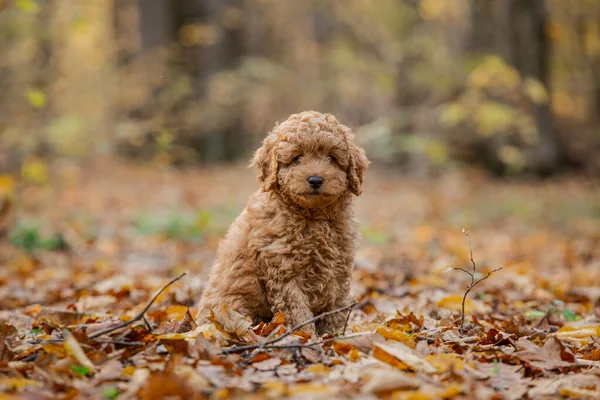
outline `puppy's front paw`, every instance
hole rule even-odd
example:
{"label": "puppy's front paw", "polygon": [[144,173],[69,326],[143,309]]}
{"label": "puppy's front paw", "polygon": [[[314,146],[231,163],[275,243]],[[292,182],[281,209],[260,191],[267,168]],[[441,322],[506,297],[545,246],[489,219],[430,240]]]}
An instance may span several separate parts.
{"label": "puppy's front paw", "polygon": [[322,335],[326,333],[333,334],[341,333],[342,329],[343,330],[347,315],[347,313],[337,313],[335,314],[329,315],[318,321],[316,326],[318,334]]}

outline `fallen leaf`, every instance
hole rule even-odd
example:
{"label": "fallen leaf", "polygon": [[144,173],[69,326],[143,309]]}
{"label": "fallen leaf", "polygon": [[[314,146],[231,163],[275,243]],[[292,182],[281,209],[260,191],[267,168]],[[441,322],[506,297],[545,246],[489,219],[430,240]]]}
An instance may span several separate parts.
{"label": "fallen leaf", "polygon": [[564,326],[554,333],[550,335],[559,338],[567,338],[588,339],[591,337],[600,336],[600,326],[584,326],[576,328],[568,326]]}
{"label": "fallen leaf", "polygon": [[261,371],[265,371],[274,370],[282,363],[282,360],[278,358],[271,358],[266,360],[258,362],[253,363],[252,366],[256,369]]}
{"label": "fallen leaf", "polygon": [[70,356],[83,367],[87,368],[87,369],[90,374],[94,374],[96,372],[96,368],[94,364],[90,361],[81,347],[79,343],[72,333],[65,329],[63,331],[63,335],[65,339],[64,343],[64,347],[66,354]]}
{"label": "fallen leaf", "polygon": [[219,331],[229,335],[236,340],[241,340],[246,334],[251,327],[251,321],[236,311],[232,309],[227,305],[222,306],[211,310],[210,313],[209,319]]}
{"label": "fallen leaf", "polygon": [[406,373],[396,370],[378,368],[369,370],[366,374],[365,381],[361,389],[361,392],[366,393],[374,393],[387,392],[397,390],[413,390],[418,389],[421,385],[420,380]]}
{"label": "fallen leaf", "polygon": [[413,337],[409,335],[405,332],[401,330],[393,329],[389,329],[382,327],[378,327],[376,332],[388,340],[393,340],[401,343],[413,349],[417,348]]}
{"label": "fallen leaf", "polygon": [[439,354],[428,355],[424,360],[434,367],[440,372],[445,372],[449,370],[462,370],[464,367],[464,362],[462,358],[455,354],[449,353],[437,353]]}
{"label": "fallen leaf", "polygon": [[197,326],[190,312],[189,308],[188,307],[183,318],[177,330],[177,333],[181,333],[188,332],[197,328]]}
{"label": "fallen leaf", "polygon": [[[388,341],[384,343],[374,343],[374,351],[381,350],[377,352],[381,357],[381,352],[398,360],[403,364],[417,371],[420,371],[428,373],[433,373],[437,370],[427,362],[419,357],[413,349],[401,343],[392,341]],[[390,357],[382,357],[385,363]],[[403,369],[402,365],[393,365]],[[374,354],[375,357],[381,360],[381,358],[379,358]]]}
{"label": "fallen leaf", "polygon": [[[454,311],[462,311],[462,306],[463,294],[453,294],[443,298],[437,302],[438,307],[448,309]],[[466,297],[465,304],[465,313],[470,314],[474,312],[474,306],[473,301]]]}

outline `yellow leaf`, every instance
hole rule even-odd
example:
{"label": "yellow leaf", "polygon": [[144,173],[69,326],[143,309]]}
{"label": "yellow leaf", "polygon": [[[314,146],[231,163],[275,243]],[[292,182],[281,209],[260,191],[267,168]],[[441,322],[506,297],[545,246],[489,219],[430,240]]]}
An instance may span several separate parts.
{"label": "yellow leaf", "polygon": [[289,389],[289,395],[291,396],[299,394],[327,394],[332,393],[332,389],[328,386],[319,384],[301,383],[302,384],[297,384],[290,388]]}
{"label": "yellow leaf", "polygon": [[320,373],[324,374],[329,372],[330,371],[328,367],[322,364],[315,364],[305,369],[306,372],[313,373]]}
{"label": "yellow leaf", "polygon": [[443,124],[450,127],[458,125],[460,123],[465,121],[467,117],[467,110],[460,103],[456,102],[443,106],[440,113],[440,119]]}
{"label": "yellow leaf", "polygon": [[48,174],[49,176],[47,165],[42,161],[38,159],[32,158],[24,162],[21,168],[21,175],[23,179],[32,183],[40,184],[44,183],[48,181]]}
{"label": "yellow leaf", "polygon": [[122,374],[123,377],[132,377],[135,371],[135,367],[131,365],[124,367]]}
{"label": "yellow leaf", "polygon": [[219,389],[214,392],[214,397],[218,399],[226,399],[226,398],[230,397],[231,394],[229,389],[225,388],[220,388],[222,389]]}
{"label": "yellow leaf", "polygon": [[[462,303],[463,295],[457,294],[453,294],[445,297],[440,300],[437,304],[439,307],[455,311],[461,311],[462,307]],[[473,312],[474,306],[471,300],[467,298],[465,302],[465,313],[469,313]]]}
{"label": "yellow leaf", "polygon": [[[419,357],[415,351],[409,347],[401,343],[392,341],[387,341],[384,343],[373,343],[374,351],[374,357],[403,370],[402,365],[405,365],[416,371],[420,371],[428,373],[436,372],[436,369],[432,367],[429,363]],[[400,362],[400,365],[391,361],[390,356],[396,359]]]}
{"label": "yellow leaf", "polygon": [[558,395],[564,398],[585,399],[593,399],[598,398],[598,391],[596,390],[585,389],[573,388],[559,388]]}
{"label": "yellow leaf", "polygon": [[40,7],[38,3],[34,0],[18,0],[15,2],[15,6],[19,9],[27,13],[35,13],[39,11]]}
{"label": "yellow leaf", "polygon": [[381,361],[398,369],[403,370],[408,370],[409,366],[399,360],[395,357],[389,354],[380,348],[375,346],[373,353],[373,357]]}
{"label": "yellow leaf", "polygon": [[424,359],[440,372],[445,372],[451,369],[456,370],[462,370],[464,367],[464,363],[462,359],[458,356],[454,354],[442,353],[428,356]]}
{"label": "yellow leaf", "polygon": [[543,84],[539,80],[529,77],[524,80],[524,92],[534,103],[539,104],[545,104],[548,102],[549,98],[548,92]]}
{"label": "yellow leaf", "polygon": [[269,398],[281,398],[287,395],[287,385],[280,381],[268,381],[263,384],[262,387],[266,392],[266,396]]}
{"label": "yellow leaf", "polygon": [[9,196],[13,194],[16,186],[16,183],[15,178],[9,175],[0,175],[0,194],[6,195]]}
{"label": "yellow leaf", "polygon": [[[175,319],[179,320],[183,319],[187,312],[188,308],[187,306],[179,305],[172,305],[167,307],[164,311],[167,315],[167,319]],[[194,313],[196,312],[191,312]]]}
{"label": "yellow leaf", "polygon": [[40,108],[44,108],[46,104],[46,96],[44,92],[40,90],[38,90],[32,89],[34,90],[29,90],[26,94],[29,103],[32,107],[40,109]]}
{"label": "yellow leaf", "polygon": [[23,388],[29,386],[41,386],[43,383],[33,380],[29,379],[15,378],[0,378],[0,390],[4,391],[8,391]]}
{"label": "yellow leaf", "polygon": [[463,389],[459,386],[455,384],[451,384],[453,385],[448,386],[444,391],[439,394],[439,398],[440,397],[444,399],[450,399],[454,398],[460,394],[463,393]]}
{"label": "yellow leaf", "polygon": [[64,346],[65,352],[70,356],[82,366],[87,368],[92,374],[96,372],[95,366],[89,359],[74,336],[67,330],[63,330],[63,336],[65,337]]}
{"label": "yellow leaf", "polygon": [[412,337],[405,332],[401,330],[393,329],[389,329],[382,327],[380,327],[375,331],[386,339],[393,340],[402,343],[411,348],[414,349],[416,348],[416,345],[413,337]]}
{"label": "yellow leaf", "polygon": [[496,89],[502,91],[517,89],[520,85],[521,81],[519,73],[516,69],[505,62],[499,56],[488,56],[472,71],[467,79],[468,85],[475,88],[485,88]]}
{"label": "yellow leaf", "polygon": [[509,128],[516,118],[516,110],[511,106],[492,101],[488,101],[479,105],[473,116],[475,122],[479,133],[485,137],[498,132],[503,133]]}
{"label": "yellow leaf", "polygon": [[561,338],[571,338],[586,339],[591,337],[600,335],[600,326],[590,326],[576,327],[564,326],[554,333],[554,336]]}

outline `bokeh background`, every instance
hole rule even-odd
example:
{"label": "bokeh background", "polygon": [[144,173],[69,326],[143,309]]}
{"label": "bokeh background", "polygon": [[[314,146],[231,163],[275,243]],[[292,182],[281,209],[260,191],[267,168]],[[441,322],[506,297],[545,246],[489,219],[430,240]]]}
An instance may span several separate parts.
{"label": "bokeh background", "polygon": [[482,270],[505,267],[489,284],[529,294],[522,286],[547,299],[600,288],[600,0],[93,0],[0,0],[0,296],[6,308],[38,303],[62,305],[75,303],[87,286],[110,278],[113,282],[158,282],[188,270],[185,304],[198,300],[220,239],[258,186],[255,171],[247,167],[252,152],[275,123],[307,108],[332,113],[353,130],[372,163],[356,206],[362,237],[355,282],[378,291],[403,291],[407,284],[461,292],[465,277],[441,273],[450,265],[471,265],[462,228],[470,230],[474,254]]}
{"label": "bokeh background", "polygon": [[294,112],[311,109],[332,113],[357,131],[358,139],[374,161],[401,167],[404,171],[420,174],[443,172],[458,165],[473,164],[503,175],[546,175],[567,170],[598,176],[600,172],[600,0],[372,0],[283,2],[274,0],[2,0],[0,10],[0,169],[35,175],[40,162],[62,158],[79,160],[108,155],[181,166],[245,160],[271,126]]}

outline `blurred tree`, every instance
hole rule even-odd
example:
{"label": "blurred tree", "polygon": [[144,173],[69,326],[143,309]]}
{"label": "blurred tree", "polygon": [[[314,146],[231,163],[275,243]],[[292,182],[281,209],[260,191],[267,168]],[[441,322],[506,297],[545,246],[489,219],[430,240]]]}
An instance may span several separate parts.
{"label": "blurred tree", "polygon": [[[546,87],[550,86],[549,68],[552,44],[548,37],[549,25],[548,14],[545,0],[472,0],[472,50],[487,53],[496,53],[508,63],[516,68],[523,78],[532,78]],[[538,137],[538,145],[529,155],[528,165],[536,172],[546,174],[555,171],[560,165],[562,155],[556,134],[553,130],[552,116],[549,102],[533,102],[533,114],[535,119]],[[503,144],[495,141],[493,147]],[[497,154],[496,147],[490,154]]]}
{"label": "blurred tree", "polygon": [[[193,79],[193,101],[200,103],[210,101],[212,81],[221,74],[238,67],[244,53],[243,8],[244,0],[179,0],[175,1],[161,0],[159,1],[140,1],[140,30],[142,38],[142,47],[146,49],[165,45],[176,39],[178,43],[178,53],[185,70]],[[247,138],[241,127],[240,113],[229,113],[227,123],[212,127],[188,126],[181,132],[180,144],[194,148],[205,161],[232,161],[247,149]]]}

